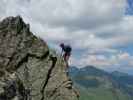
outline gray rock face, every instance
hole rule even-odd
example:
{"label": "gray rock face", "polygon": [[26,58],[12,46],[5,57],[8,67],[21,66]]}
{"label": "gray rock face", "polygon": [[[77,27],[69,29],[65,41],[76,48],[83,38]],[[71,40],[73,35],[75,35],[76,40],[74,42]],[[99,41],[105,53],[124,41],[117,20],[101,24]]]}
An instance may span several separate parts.
{"label": "gray rock face", "polygon": [[66,64],[63,59],[54,53],[51,53],[46,43],[32,34],[29,29],[29,25],[24,23],[21,17],[17,16],[18,17],[9,17],[0,22],[0,100],[78,100],[78,95],[77,93],[72,86],[72,82],[67,75],[66,70]]}

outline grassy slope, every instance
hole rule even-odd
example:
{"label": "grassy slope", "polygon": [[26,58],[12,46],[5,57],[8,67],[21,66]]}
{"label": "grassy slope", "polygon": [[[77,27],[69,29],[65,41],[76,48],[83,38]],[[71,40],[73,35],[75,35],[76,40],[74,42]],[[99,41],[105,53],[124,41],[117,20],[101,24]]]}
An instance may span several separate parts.
{"label": "grassy slope", "polygon": [[80,100],[129,100],[128,97],[129,96],[123,93],[118,90],[112,89],[97,88],[93,89],[95,88],[92,88],[86,89],[80,86],[78,86],[78,87],[80,91],[81,96],[80,94]]}
{"label": "grassy slope", "polygon": [[[82,77],[79,78],[78,76],[78,79],[75,78],[75,83],[76,81],[77,80],[81,81],[77,83],[80,83],[80,85],[76,83],[76,85],[75,85],[80,91],[80,100],[131,100],[133,99],[129,99],[128,95],[122,92],[122,90],[114,88],[114,84],[113,86],[111,82],[112,82],[112,81],[105,78],[105,80],[102,76],[102,79],[101,77],[87,76],[86,77],[82,78],[84,77],[80,78]],[[99,85],[98,87],[96,86],[93,87],[88,85],[88,87],[84,87],[86,86],[82,84],[81,83],[86,80],[88,84],[90,82],[91,82],[92,78],[93,79],[97,79],[102,82],[98,83]],[[92,82],[96,82],[94,81],[92,81]],[[102,80],[103,78],[104,80]]]}
{"label": "grassy slope", "polygon": [[[112,77],[113,76],[101,70],[100,70],[92,67],[88,67],[77,71],[75,68],[71,73],[71,77],[75,85],[80,91],[80,100],[133,100],[133,97],[129,96],[129,95],[125,90],[125,88],[121,87],[121,85],[117,83],[121,82],[120,79],[117,80]],[[133,85],[132,84],[128,87],[131,89],[133,89]],[[128,79],[127,77],[126,79]],[[129,82],[131,82],[130,80]]]}

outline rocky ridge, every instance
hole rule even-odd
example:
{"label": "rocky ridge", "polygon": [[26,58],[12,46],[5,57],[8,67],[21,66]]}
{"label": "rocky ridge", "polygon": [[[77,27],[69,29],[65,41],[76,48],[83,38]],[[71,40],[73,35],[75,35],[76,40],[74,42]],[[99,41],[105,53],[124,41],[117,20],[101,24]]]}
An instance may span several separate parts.
{"label": "rocky ridge", "polygon": [[19,16],[15,17],[9,17],[0,22],[0,100],[78,100],[78,95],[74,88],[73,88],[71,79],[68,76],[66,72],[66,64],[62,57],[60,57],[56,54],[49,50],[49,49],[46,43],[41,39],[35,36],[30,32],[29,25],[24,23],[23,19]]}

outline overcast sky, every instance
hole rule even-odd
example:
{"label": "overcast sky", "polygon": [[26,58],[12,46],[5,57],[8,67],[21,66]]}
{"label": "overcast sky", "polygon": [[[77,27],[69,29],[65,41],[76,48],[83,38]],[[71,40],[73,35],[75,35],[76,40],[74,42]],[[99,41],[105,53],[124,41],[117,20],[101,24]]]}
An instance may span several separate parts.
{"label": "overcast sky", "polygon": [[66,44],[70,44],[73,48],[72,56],[70,61],[71,65],[76,65],[74,66],[82,67],[88,65],[93,65],[97,67],[106,69],[107,70],[118,70],[126,72],[130,72],[133,71],[133,45],[132,47],[133,41],[133,4],[132,0],[127,0],[129,1],[123,0],[1,0],[0,5],[0,20],[7,16],[12,16],[21,15],[25,21],[25,22],[30,23],[31,31],[36,35],[44,39],[48,43],[50,47],[55,49],[59,51],[60,49],[58,46],[60,42],[65,42]]}

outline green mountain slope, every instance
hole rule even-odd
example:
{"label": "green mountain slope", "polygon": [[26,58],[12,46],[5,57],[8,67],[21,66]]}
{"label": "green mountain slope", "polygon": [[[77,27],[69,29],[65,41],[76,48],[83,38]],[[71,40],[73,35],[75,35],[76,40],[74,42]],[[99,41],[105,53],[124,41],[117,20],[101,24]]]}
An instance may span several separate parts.
{"label": "green mountain slope", "polygon": [[[69,73],[71,77],[74,82],[75,86],[80,90],[80,100],[133,100],[133,97],[131,93],[132,89],[130,91],[127,87],[127,86],[123,81],[128,79],[128,83],[130,83],[131,83],[133,80],[129,80],[132,78],[125,74],[120,73],[116,74],[116,72],[112,74],[106,72],[102,70],[96,68],[92,66],[87,66],[87,67],[80,69],[74,68],[76,67],[71,67],[69,71]],[[122,79],[123,75],[124,77],[126,76],[126,79]],[[120,79],[121,79],[122,83],[122,84],[119,83]],[[132,85],[130,84],[130,88],[133,84]],[[117,75],[121,75],[121,77],[120,76]],[[119,80],[119,76],[120,78]],[[131,92],[128,92],[129,91]]]}

